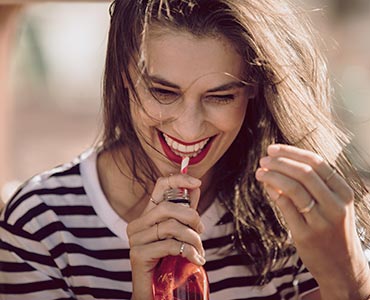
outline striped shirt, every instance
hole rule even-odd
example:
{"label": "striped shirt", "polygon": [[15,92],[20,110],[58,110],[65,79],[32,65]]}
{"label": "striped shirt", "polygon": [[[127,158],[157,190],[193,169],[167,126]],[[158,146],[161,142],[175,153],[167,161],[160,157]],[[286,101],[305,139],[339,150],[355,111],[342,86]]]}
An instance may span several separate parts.
{"label": "striped shirt", "polygon": [[[130,299],[132,291],[131,270],[129,255],[129,245],[126,233],[127,223],[119,217],[109,204],[100,187],[96,166],[97,153],[92,148],[72,162],[36,176],[26,183],[22,187],[3,210],[0,219],[0,299],[54,300],[59,299]],[[252,274],[243,257],[233,248],[233,231],[232,218],[227,218],[227,212],[217,200],[201,216],[206,229],[201,236],[206,253],[206,261],[205,268],[209,277],[212,300],[245,299],[293,299],[317,288],[317,283],[295,255],[291,256],[285,265],[268,274],[269,281],[263,285],[256,285],[257,277]]]}

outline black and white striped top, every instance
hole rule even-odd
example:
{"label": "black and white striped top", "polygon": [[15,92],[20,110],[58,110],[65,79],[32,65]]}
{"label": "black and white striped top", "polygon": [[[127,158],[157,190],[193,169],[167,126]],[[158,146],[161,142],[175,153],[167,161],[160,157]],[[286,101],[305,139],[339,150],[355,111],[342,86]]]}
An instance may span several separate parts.
{"label": "black and white striped top", "polygon": [[[100,187],[96,167],[96,150],[89,150],[74,161],[33,178],[24,185],[3,210],[0,219],[0,299],[54,300],[59,299],[130,299],[132,290],[129,246],[126,234],[127,223],[120,218],[109,205]],[[231,219],[225,218],[226,210],[216,200],[202,216],[206,229],[202,236],[207,261],[205,268],[209,277],[212,300],[245,299],[296,299],[297,292],[302,295],[317,288],[317,284],[310,274],[295,256],[291,257],[285,266],[268,274],[269,282],[262,286],[256,286],[256,277],[252,275],[240,256],[233,248]],[[220,222],[221,219],[230,221]]]}

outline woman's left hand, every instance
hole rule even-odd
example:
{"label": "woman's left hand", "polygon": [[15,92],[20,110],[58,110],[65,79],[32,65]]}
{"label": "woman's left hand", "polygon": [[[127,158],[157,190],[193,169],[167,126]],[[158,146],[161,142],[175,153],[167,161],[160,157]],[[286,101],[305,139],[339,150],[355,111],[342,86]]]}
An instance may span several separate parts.
{"label": "woman's left hand", "polygon": [[319,283],[322,299],[363,299],[370,294],[370,274],[368,264],[364,255],[360,239],[356,231],[354,201],[354,193],[348,184],[331,166],[315,153],[292,146],[284,145],[271,145],[268,149],[268,156],[260,159],[260,167],[256,173],[256,179],[263,183],[269,195],[279,208],[284,217],[293,239],[299,255],[306,266]]}

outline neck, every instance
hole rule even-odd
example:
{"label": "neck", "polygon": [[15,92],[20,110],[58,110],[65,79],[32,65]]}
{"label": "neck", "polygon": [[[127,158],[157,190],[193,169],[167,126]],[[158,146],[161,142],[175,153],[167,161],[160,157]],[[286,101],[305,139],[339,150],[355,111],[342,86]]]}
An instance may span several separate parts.
{"label": "neck", "polygon": [[[114,152],[108,151],[109,150],[99,153],[97,163],[99,179],[102,189],[108,201],[112,207],[121,218],[127,222],[129,222],[137,218],[141,215],[148,203],[150,196],[146,193],[144,189],[133,177],[129,167],[124,159],[122,159],[123,156],[128,157],[129,153],[125,153],[123,149],[123,155],[119,155],[115,156]],[[210,170],[201,178],[202,182],[200,199],[197,210],[201,214],[209,207],[214,200],[215,196],[211,181],[212,173]],[[154,188],[153,183],[149,182],[146,185],[149,191]]]}
{"label": "neck", "polygon": [[[147,204],[148,198],[143,188],[133,177],[129,168],[124,159],[119,156],[115,157],[113,152],[109,151],[102,151],[98,157],[97,165],[100,183],[103,191],[109,203],[119,216],[127,222],[129,222],[135,219],[141,215]],[[148,186],[153,185],[149,183]]]}

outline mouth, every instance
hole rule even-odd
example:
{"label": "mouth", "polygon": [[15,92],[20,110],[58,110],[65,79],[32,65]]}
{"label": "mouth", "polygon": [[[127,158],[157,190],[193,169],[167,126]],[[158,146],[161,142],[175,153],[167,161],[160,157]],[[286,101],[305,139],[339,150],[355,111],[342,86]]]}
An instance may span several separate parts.
{"label": "mouth", "polygon": [[190,157],[189,165],[193,165],[198,163],[202,161],[206,156],[211,147],[212,143],[216,136],[209,137],[199,141],[191,143],[182,142],[162,132],[158,131],[159,140],[166,156],[172,161],[176,163],[180,164],[183,157]]}

